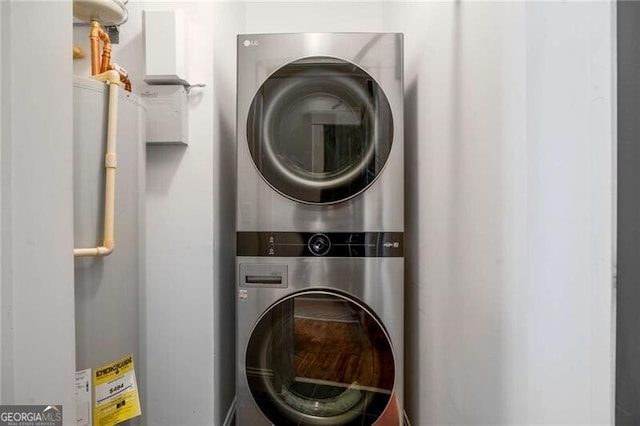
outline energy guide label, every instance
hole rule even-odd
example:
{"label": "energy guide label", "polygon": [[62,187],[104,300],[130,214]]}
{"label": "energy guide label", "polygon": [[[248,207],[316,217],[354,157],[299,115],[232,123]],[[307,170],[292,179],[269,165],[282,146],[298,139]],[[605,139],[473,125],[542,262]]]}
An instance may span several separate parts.
{"label": "energy guide label", "polygon": [[141,414],[140,404],[136,380],[133,356],[130,355],[94,370],[93,376],[94,386],[94,426],[112,426]]}

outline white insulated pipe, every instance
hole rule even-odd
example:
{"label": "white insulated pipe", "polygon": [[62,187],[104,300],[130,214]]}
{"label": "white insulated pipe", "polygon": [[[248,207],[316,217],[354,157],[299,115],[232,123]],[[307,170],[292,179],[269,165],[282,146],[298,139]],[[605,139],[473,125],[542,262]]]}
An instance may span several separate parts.
{"label": "white insulated pipe", "polygon": [[116,70],[111,70],[91,77],[97,80],[103,81],[109,84],[109,101],[108,108],[107,141],[105,159],[105,178],[104,209],[104,230],[103,245],[89,248],[74,248],[74,257],[105,256],[111,254],[115,246],[114,235],[115,211],[115,187],[116,153],[117,121],[118,115],[118,88],[120,84],[120,75]]}

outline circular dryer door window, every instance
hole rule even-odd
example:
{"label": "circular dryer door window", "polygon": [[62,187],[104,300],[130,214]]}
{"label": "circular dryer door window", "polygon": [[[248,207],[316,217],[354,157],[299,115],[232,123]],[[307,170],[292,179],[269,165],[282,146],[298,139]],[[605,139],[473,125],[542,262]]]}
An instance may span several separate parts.
{"label": "circular dryer door window", "polygon": [[264,313],[258,322],[249,341],[246,354],[246,376],[253,398],[263,413],[272,423],[280,426],[295,425],[315,426],[372,425],[385,412],[391,401],[395,375],[395,365],[389,337],[377,318],[364,306],[340,294],[326,291],[307,291],[290,296],[277,303]]}
{"label": "circular dryer door window", "polygon": [[262,85],[253,99],[247,119],[247,134],[248,146],[255,165],[266,182],[283,195],[300,202],[315,204],[335,203],[357,195],[373,183],[382,171],[391,150],[393,135],[393,122],[389,103],[381,88],[369,74],[354,64],[336,58],[312,57],[293,62],[277,70]]}

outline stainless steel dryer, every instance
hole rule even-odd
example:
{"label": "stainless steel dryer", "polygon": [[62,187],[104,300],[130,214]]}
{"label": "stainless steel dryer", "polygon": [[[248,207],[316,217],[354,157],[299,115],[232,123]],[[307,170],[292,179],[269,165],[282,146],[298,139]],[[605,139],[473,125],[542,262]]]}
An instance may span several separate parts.
{"label": "stainless steel dryer", "polygon": [[318,426],[364,425],[395,426],[402,424],[403,391],[403,318],[404,282],[403,236],[404,227],[403,164],[403,101],[402,34],[321,34],[240,35],[238,39],[237,208],[237,425]]}
{"label": "stainless steel dryer", "polygon": [[305,34],[239,35],[238,40],[237,156],[238,185],[237,190],[237,231],[403,231],[404,200],[403,187],[403,93],[402,34],[388,33]]}

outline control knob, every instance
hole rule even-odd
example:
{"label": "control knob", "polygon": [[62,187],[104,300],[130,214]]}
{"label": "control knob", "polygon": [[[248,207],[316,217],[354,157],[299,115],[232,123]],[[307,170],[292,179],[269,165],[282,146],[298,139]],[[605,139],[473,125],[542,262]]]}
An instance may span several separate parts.
{"label": "control knob", "polygon": [[331,247],[331,242],[329,238],[324,234],[315,234],[309,238],[308,243],[308,247],[311,253],[316,256],[322,256],[326,255],[329,251]]}

